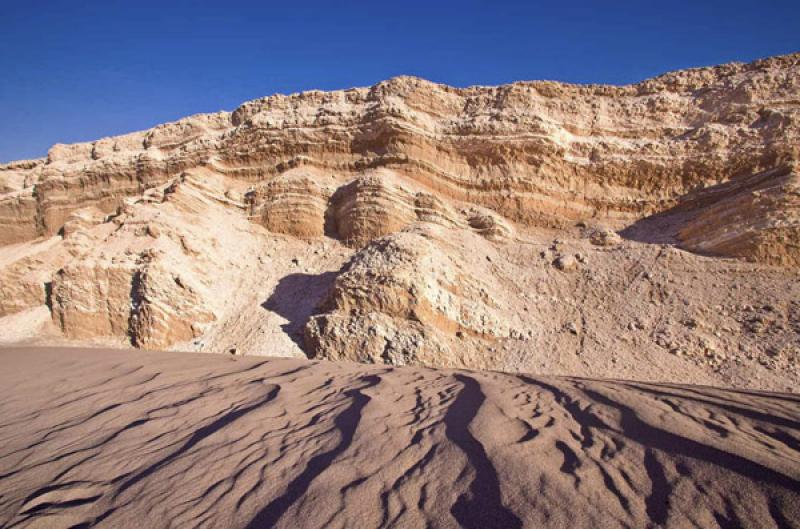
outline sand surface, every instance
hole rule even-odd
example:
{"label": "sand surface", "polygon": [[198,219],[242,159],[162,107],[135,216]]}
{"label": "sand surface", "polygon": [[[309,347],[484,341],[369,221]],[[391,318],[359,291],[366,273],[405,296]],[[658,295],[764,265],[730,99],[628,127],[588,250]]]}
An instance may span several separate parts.
{"label": "sand surface", "polygon": [[800,397],[700,387],[351,364],[301,360],[102,350],[11,348],[0,352],[0,527],[82,528],[87,527],[340,528],[395,527],[465,528],[570,527],[800,527]]}

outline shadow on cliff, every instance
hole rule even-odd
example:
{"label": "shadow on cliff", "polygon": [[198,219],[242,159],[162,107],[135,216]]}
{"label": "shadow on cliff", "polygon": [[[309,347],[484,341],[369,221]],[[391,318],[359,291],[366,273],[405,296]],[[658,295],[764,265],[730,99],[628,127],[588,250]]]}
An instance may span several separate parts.
{"label": "shadow on cliff", "polygon": [[691,214],[682,209],[676,207],[641,219],[635,222],[619,232],[619,235],[625,239],[650,244],[659,244],[680,245],[677,235],[681,228],[691,216]]}
{"label": "shadow on cliff", "polygon": [[678,198],[674,206],[659,213],[643,218],[618,233],[624,238],[644,243],[681,245],[677,234],[688,224],[712,207],[735,200],[737,204],[752,204],[757,203],[760,191],[782,184],[790,179],[793,170],[791,165],[772,161],[774,167],[751,174],[746,172],[731,175],[728,180],[705,187],[699,186]]}
{"label": "shadow on cliff", "polygon": [[272,293],[261,305],[265,310],[275,313],[289,321],[281,326],[282,330],[304,351],[303,331],[304,327],[333,284],[339,272],[326,272],[319,274],[294,273],[281,278]]}

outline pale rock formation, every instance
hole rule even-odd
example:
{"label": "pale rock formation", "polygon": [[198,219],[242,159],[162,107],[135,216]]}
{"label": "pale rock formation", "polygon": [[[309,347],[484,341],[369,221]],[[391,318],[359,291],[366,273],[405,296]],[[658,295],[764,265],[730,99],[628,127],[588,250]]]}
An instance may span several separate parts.
{"label": "pale rock formation", "polygon": [[61,230],[61,234],[65,240],[71,239],[85,235],[93,227],[105,222],[108,216],[99,209],[93,206],[87,207],[73,211],[66,220]]}
{"label": "pale rock formation", "polygon": [[614,246],[620,243],[622,239],[616,232],[607,228],[601,227],[592,231],[590,238],[591,244],[598,246]]}
{"label": "pale rock formation", "polygon": [[476,237],[470,234],[429,226],[419,230],[405,231],[376,240],[355,255],[336,279],[321,308],[323,313],[311,318],[304,331],[307,348],[316,356],[332,359],[346,359],[397,364],[417,363],[456,366],[474,365],[481,360],[464,353],[455,342],[466,334],[473,337],[490,339],[509,336],[509,315],[500,304],[501,300],[489,298],[488,292],[499,290],[487,269],[477,277],[458,256],[459,250],[450,243]]}
{"label": "pale rock formation", "polygon": [[490,210],[473,206],[466,211],[467,221],[468,225],[478,233],[488,239],[495,241],[502,241],[510,238],[513,234],[513,230],[507,221],[500,216]]}
{"label": "pale rock formation", "polygon": [[[109,336],[129,340],[135,347],[164,348],[200,336],[208,324],[223,313],[227,300],[224,294],[237,279],[231,275],[241,266],[236,261],[256,251],[254,238],[237,236],[238,230],[248,235],[250,226],[241,215],[234,215],[224,191],[224,179],[203,173],[196,174],[187,173],[164,188],[161,194],[152,193],[139,201],[128,203],[110,220],[115,230],[105,235],[100,225],[95,236],[106,235],[101,241],[90,238],[82,254],[58,272],[53,279],[52,313],[67,337],[81,339]],[[204,253],[210,249],[214,251],[213,256]]]}
{"label": "pale rock formation", "polygon": [[53,273],[69,259],[69,255],[63,250],[59,248],[59,238],[51,238],[34,244],[5,246],[0,254],[0,317],[11,315],[31,308],[48,304],[51,285],[50,280]]}
{"label": "pale rock formation", "polygon": [[[138,195],[192,167],[205,166],[242,181],[263,182],[293,167],[308,166],[352,176],[370,167],[392,168],[443,196],[485,206],[518,223],[558,225],[565,220],[596,217],[621,224],[666,209],[691,190],[763,172],[798,158],[798,54],[745,63],[674,72],[630,86],[581,86],[550,82],[521,82],[499,87],[452,88],[409,77],[394,78],[369,88],[272,96],[246,103],[231,113],[199,115],[144,131],[90,143],[54,146],[46,159],[0,167],[0,186],[8,191],[0,199],[3,242],[21,241],[59,231],[70,211],[90,204],[111,213],[125,196]],[[787,230],[797,230],[797,221],[790,221]],[[371,186],[379,197],[381,182]]]}
{"label": "pale rock formation", "polygon": [[679,229],[678,236],[684,247],[699,253],[730,256],[795,268],[800,267],[800,232],[797,215],[800,210],[800,179],[796,167],[781,167],[715,186],[692,194],[684,199],[680,210],[691,210],[691,218]]}
{"label": "pale rock formation", "polygon": [[135,262],[128,260],[124,262],[102,263],[86,259],[79,262],[72,263],[59,271],[54,279],[53,304],[53,316],[67,337],[78,339],[86,339],[101,336],[116,336],[123,337],[128,335],[131,313],[132,281],[136,273]]}
{"label": "pale rock formation", "polygon": [[559,255],[553,262],[554,267],[561,271],[566,272],[570,272],[575,270],[578,266],[578,262],[574,255]]}
{"label": "pale rock formation", "polygon": [[334,197],[332,206],[336,232],[341,239],[352,245],[360,246],[374,239],[400,230],[414,220],[413,197],[404,189],[388,178],[383,178],[375,173],[357,178],[349,184],[339,189]]}
{"label": "pale rock formation", "polygon": [[331,192],[324,182],[324,177],[315,172],[294,170],[286,172],[274,179],[260,185],[246,194],[245,198],[248,205],[251,218],[272,232],[285,234],[302,238],[320,237],[325,235],[326,213]]}
{"label": "pale rock formation", "polygon": [[[245,103],[234,111],[193,116],[144,131],[86,143],[54,146],[45,158],[0,165],[0,335],[31,335],[7,330],[28,320],[41,327],[44,306],[61,341],[106,342],[143,347],[340,358],[398,364],[440,365],[654,380],[675,379],[781,389],[798,384],[800,225],[797,166],[800,140],[800,54],[753,62],[674,72],[630,86],[573,85],[553,82],[520,82],[498,87],[453,88],[410,77],[397,77],[368,88],[271,96]],[[689,328],[680,322],[705,322]]]}

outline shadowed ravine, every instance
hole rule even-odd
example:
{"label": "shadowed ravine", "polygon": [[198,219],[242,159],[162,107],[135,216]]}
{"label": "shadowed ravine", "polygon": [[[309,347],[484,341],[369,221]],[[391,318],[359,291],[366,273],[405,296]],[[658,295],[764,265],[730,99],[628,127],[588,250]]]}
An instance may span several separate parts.
{"label": "shadowed ravine", "polygon": [[794,395],[731,391],[699,387],[378,366],[285,359],[259,360],[211,355],[64,349],[2,349],[0,380],[0,528],[170,527],[244,528],[415,527],[445,528],[650,527],[800,527],[800,398]]}

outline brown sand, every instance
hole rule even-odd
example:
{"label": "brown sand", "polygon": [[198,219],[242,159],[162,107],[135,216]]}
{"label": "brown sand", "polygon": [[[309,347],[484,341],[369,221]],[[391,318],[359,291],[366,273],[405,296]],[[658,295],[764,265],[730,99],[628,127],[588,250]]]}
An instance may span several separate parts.
{"label": "brown sand", "polygon": [[472,528],[558,527],[800,527],[800,397],[699,387],[378,366],[299,360],[100,350],[11,348],[0,350],[0,524],[4,528],[162,527],[265,528],[455,527]]}

